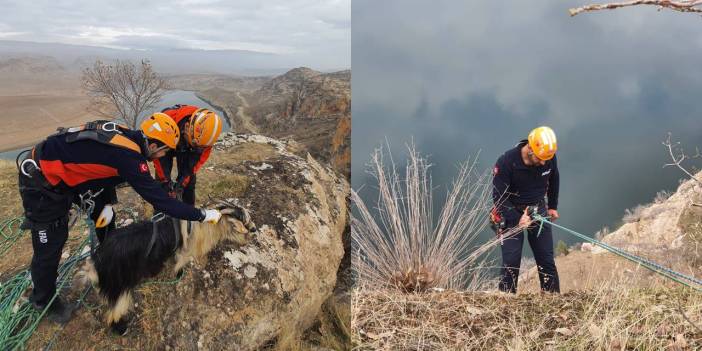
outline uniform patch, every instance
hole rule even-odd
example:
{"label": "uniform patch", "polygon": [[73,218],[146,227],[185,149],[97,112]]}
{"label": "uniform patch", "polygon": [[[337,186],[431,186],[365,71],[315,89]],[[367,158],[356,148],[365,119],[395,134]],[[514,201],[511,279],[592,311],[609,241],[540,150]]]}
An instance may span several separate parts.
{"label": "uniform patch", "polygon": [[498,175],[499,171],[499,169],[496,165],[493,170],[493,174],[494,176]]}
{"label": "uniform patch", "polygon": [[139,164],[139,171],[143,173],[147,173],[149,170],[149,168],[145,161]]}

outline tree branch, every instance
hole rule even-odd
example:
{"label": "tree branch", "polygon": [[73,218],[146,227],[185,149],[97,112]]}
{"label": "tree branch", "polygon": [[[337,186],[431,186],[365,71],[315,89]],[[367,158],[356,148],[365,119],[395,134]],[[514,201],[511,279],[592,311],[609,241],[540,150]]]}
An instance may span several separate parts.
{"label": "tree branch", "polygon": [[129,61],[117,61],[112,65],[107,65],[97,60],[94,65],[84,70],[82,79],[83,87],[92,99],[89,109],[106,118],[124,121],[130,128],[135,129],[141,114],[156,105],[161,99],[167,87],[165,81],[154,71],[148,60],[143,60],[138,67]]}
{"label": "tree branch", "polygon": [[681,12],[691,12],[702,13],[702,9],[695,7],[701,5],[702,5],[702,0],[681,0],[677,1],[667,0],[635,0],[631,1],[627,1],[602,4],[592,4],[576,8],[569,9],[570,16],[575,16],[581,13],[603,10],[607,10],[642,5],[656,6],[659,10],[664,8]]}
{"label": "tree branch", "polygon": [[[698,183],[698,184],[702,185],[702,180],[696,178],[692,173],[682,166],[682,163],[687,157],[681,147],[679,142],[673,143],[671,140],[671,133],[668,133],[668,137],[662,144],[667,147],[670,156],[673,162],[671,163],[664,164],[663,168],[671,166],[675,166],[681,170],[692,179]],[[676,150],[674,150],[675,146],[679,148],[679,152],[676,156]]]}

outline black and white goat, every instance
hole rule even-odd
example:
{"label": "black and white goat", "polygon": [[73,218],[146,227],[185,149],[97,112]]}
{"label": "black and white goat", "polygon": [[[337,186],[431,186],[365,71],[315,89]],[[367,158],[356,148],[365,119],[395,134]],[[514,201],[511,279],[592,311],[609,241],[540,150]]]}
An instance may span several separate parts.
{"label": "black and white goat", "polygon": [[107,300],[109,306],[106,316],[107,324],[117,333],[123,335],[127,332],[127,321],[125,317],[132,303],[132,291],[144,280],[157,275],[171,257],[175,257],[175,271],[178,275],[191,258],[203,257],[222,240],[242,238],[248,233],[257,230],[246,210],[230,201],[221,201],[216,205],[223,215],[218,224],[209,223],[189,222],[168,217],[155,221],[143,221],[116,229],[107,234],[105,239],[97,248],[84,268],[83,273]]}

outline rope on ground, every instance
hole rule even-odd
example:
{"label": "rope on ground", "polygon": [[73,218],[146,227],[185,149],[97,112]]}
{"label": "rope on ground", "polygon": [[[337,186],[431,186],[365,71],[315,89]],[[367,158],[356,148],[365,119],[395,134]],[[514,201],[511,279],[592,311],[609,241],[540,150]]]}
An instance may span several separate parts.
{"label": "rope on ground", "polygon": [[534,214],[533,218],[542,223],[547,223],[581,239],[603,248],[608,251],[627,259],[644,267],[669,279],[683,285],[698,291],[702,293],[702,280],[696,278],[673,270],[642,257],[635,255],[623,250],[587,236],[570,229],[554,223],[543,217],[538,214]]}
{"label": "rope on ground", "polygon": [[[87,217],[86,224],[90,230],[90,234],[79,243],[71,255],[59,266],[56,293],[44,309],[40,311],[36,310],[23,296],[26,291],[31,288],[32,283],[30,270],[26,269],[17,273],[6,281],[0,284],[0,344],[3,350],[12,350],[23,349],[26,343],[37,328],[42,318],[46,314],[49,307],[65,287],[70,284],[78,263],[89,256],[90,252],[83,252],[85,247],[94,239],[94,222]],[[22,217],[3,222],[0,226],[0,233],[4,239],[0,246],[0,253],[3,253],[16,242],[23,231],[19,227]],[[17,225],[17,231],[11,229]]]}
{"label": "rope on ground", "polygon": [[70,283],[75,269],[78,263],[88,256],[88,253],[81,254],[88,241],[88,237],[75,249],[73,254],[60,265],[58,271],[58,281],[56,293],[42,311],[35,310],[31,303],[27,303],[22,297],[24,293],[31,285],[31,276],[29,270],[22,271],[11,278],[0,287],[0,298],[2,302],[0,306],[0,344],[6,350],[13,350],[22,349],[33,333],[50,306],[65,286]]}
{"label": "rope on ground", "polygon": [[20,227],[23,221],[23,217],[17,217],[9,219],[0,222],[0,257],[4,255],[20,238],[24,231]]}

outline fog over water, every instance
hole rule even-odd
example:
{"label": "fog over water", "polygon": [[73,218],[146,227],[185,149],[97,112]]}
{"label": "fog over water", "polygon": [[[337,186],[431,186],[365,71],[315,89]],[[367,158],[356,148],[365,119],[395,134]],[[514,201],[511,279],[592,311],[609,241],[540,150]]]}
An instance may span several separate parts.
{"label": "fog over water", "polygon": [[[604,226],[618,226],[625,209],[652,201],[658,191],[675,189],[683,174],[675,168],[661,168],[670,159],[661,143],[669,132],[692,153],[696,145],[702,148],[702,104],[698,95],[702,92],[702,21],[699,16],[645,8],[634,8],[569,17],[566,10],[580,2],[547,1],[529,2],[384,1],[357,0],[352,3],[353,131],[352,181],[354,189],[374,184],[364,171],[371,152],[388,137],[398,161],[405,143],[413,139],[420,151],[431,156],[437,201],[442,201],[446,186],[456,174],[456,164],[480,150],[481,168],[490,169],[497,157],[539,125],[550,125],[558,135],[561,182],[560,201],[561,224],[590,235]],[[556,231],[555,240],[574,241],[567,234]]]}

